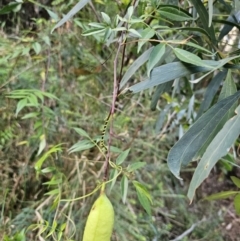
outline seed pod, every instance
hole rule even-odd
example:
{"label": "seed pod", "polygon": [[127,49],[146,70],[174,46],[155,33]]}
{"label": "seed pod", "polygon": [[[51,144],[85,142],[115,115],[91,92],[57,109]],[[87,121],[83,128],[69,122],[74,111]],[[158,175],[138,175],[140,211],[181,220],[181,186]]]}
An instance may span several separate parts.
{"label": "seed pod", "polygon": [[83,241],[110,241],[110,240],[112,233],[114,222],[114,210],[112,205],[110,201],[103,191],[102,191],[100,195],[96,201],[94,203],[88,216],[88,217],[85,228],[83,237]]}

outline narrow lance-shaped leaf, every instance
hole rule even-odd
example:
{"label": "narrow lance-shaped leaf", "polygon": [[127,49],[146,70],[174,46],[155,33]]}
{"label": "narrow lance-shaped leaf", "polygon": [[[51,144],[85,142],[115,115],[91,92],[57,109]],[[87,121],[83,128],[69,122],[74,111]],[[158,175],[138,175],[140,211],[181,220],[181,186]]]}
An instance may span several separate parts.
{"label": "narrow lance-shaped leaf", "polygon": [[193,19],[193,18],[190,13],[186,12],[185,10],[175,6],[169,5],[163,6],[163,8],[160,4],[160,10],[159,8],[158,12],[160,15],[160,17],[165,17],[171,20],[172,21],[192,21]]}
{"label": "narrow lance-shaped leaf", "polygon": [[57,28],[64,24],[66,22],[74,15],[79,11],[89,2],[91,1],[89,0],[80,0],[64,17],[57,23],[51,31],[51,33]]}
{"label": "narrow lance-shaped leaf", "polygon": [[212,200],[210,201],[214,200],[225,199],[237,194],[239,192],[237,191],[225,191],[217,193],[211,195],[204,198],[204,200],[210,200],[208,201]]}
{"label": "narrow lance-shaped leaf", "polygon": [[217,43],[213,26],[212,24],[209,28],[209,16],[207,11],[202,2],[203,1],[197,0],[191,0],[191,1],[198,13],[204,29],[207,31],[214,45]]}
{"label": "narrow lance-shaped leaf", "polygon": [[220,93],[218,101],[219,101],[233,94],[237,91],[236,84],[235,85],[234,81],[232,77],[231,70],[230,68],[227,73],[227,76],[222,88],[221,93]]}
{"label": "narrow lance-shaped leaf", "polygon": [[123,163],[127,157],[129,153],[130,149],[128,149],[124,151],[117,157],[116,162],[116,164],[119,165]]}
{"label": "narrow lance-shaped leaf", "polygon": [[[231,95],[232,95],[237,92],[237,88],[235,83],[232,77],[231,70],[230,68],[228,71],[228,73],[226,79],[223,85],[222,89],[220,93],[219,100],[217,101],[219,101]],[[237,107],[237,103],[235,103],[231,108],[228,115],[227,117],[226,115],[226,119],[229,119],[234,111]]]}
{"label": "narrow lance-shaped leaf", "polygon": [[151,88],[160,84],[162,84],[175,79],[195,73],[202,72],[207,72],[212,70],[212,67],[214,67],[218,66],[220,62],[218,61],[208,61],[204,60],[202,61],[208,65],[210,66],[208,67],[202,67],[191,65],[185,63],[179,62],[175,62],[169,63],[153,69],[150,76],[150,79],[145,80],[130,87],[129,90],[135,93]]}
{"label": "narrow lance-shaped leaf", "polygon": [[227,75],[227,71],[226,69],[222,71],[221,71],[213,77],[213,78],[209,84],[204,95],[204,97],[199,109],[196,119],[198,119],[210,106],[214,98],[214,97],[218,90],[221,83],[226,76]]}
{"label": "narrow lance-shaped leaf", "polygon": [[147,28],[143,30],[141,34],[141,36],[138,43],[138,48],[137,52],[139,53],[139,52],[144,44],[146,43],[148,39],[150,39],[155,35],[155,31],[151,28]]}
{"label": "narrow lance-shaped leaf", "polygon": [[152,97],[152,99],[150,107],[151,110],[154,111],[156,110],[157,103],[161,95],[165,92],[166,92],[171,89],[172,85],[173,85],[173,81],[171,81],[158,85]]}
{"label": "narrow lance-shaped leaf", "polygon": [[192,201],[196,190],[201,184],[208,176],[210,172],[215,165],[219,159],[227,154],[230,148],[239,135],[240,133],[240,105],[236,110],[236,115],[232,118],[226,122],[224,126],[215,137],[206,150],[206,151],[200,161],[195,171],[189,187],[188,193],[187,195],[190,200],[191,203]]}
{"label": "narrow lance-shaped leaf", "polygon": [[136,162],[131,164],[127,167],[127,171],[130,172],[134,171],[145,166],[146,164],[146,162]]}
{"label": "narrow lance-shaped leaf", "polygon": [[113,181],[111,181],[110,192],[114,186],[116,182],[116,179],[118,178],[116,178],[118,174],[118,170],[116,169],[112,170],[111,171],[110,178],[109,179]]}
{"label": "narrow lance-shaped leaf", "polygon": [[213,10],[213,0],[208,0],[208,6],[209,16],[209,20],[208,27],[211,27],[212,22]]}
{"label": "narrow lance-shaped leaf", "polygon": [[240,194],[239,194],[235,196],[234,201],[234,207],[236,211],[237,214],[240,215]]}
{"label": "narrow lance-shaped leaf", "polygon": [[235,185],[239,188],[240,188],[240,179],[234,176],[231,176],[231,179]]}
{"label": "narrow lance-shaped leaf", "polygon": [[184,62],[198,66],[207,67],[212,67],[208,65],[201,59],[201,58],[194,54],[190,52],[183,49],[177,48],[173,48],[174,52],[178,59]]}
{"label": "narrow lance-shaped leaf", "polygon": [[[210,39],[209,33],[204,29],[199,27],[177,27],[179,28],[175,28],[175,30],[179,30],[186,31],[190,32],[192,34],[196,33],[196,34],[201,36],[203,38],[204,36],[202,35],[204,35],[208,38]],[[212,52],[208,50],[208,53],[209,51],[212,55]],[[188,45],[188,43],[184,43],[187,45]],[[204,51],[206,51],[205,49]]]}
{"label": "narrow lance-shaped leaf", "polygon": [[0,9],[0,15],[7,14],[13,11],[18,7],[20,3],[12,2],[9,3],[9,4]]}
{"label": "narrow lance-shaped leaf", "polygon": [[161,110],[159,115],[156,121],[155,128],[156,135],[157,134],[159,134],[165,121],[166,116],[169,111],[169,110],[172,106],[172,104],[169,104],[165,106],[163,110]]}
{"label": "narrow lance-shaped leaf", "polygon": [[[231,74],[231,70],[228,70],[228,73],[225,81],[224,82],[220,95],[218,101],[219,101],[228,97],[229,96],[230,96],[237,92],[237,89],[235,84],[232,78]],[[229,119],[231,118],[234,112],[234,111],[237,107],[237,102],[236,102],[229,108],[228,112],[222,120],[221,122],[224,123]],[[206,143],[202,147],[198,152],[198,156],[202,156],[202,155],[205,151],[208,145],[209,141],[204,142]],[[208,139],[211,140],[213,139],[214,133],[211,135],[210,135]]]}
{"label": "narrow lance-shaped leaf", "polygon": [[86,137],[90,139],[90,138],[86,131],[81,128],[74,127],[76,128],[72,128],[81,136]]}
{"label": "narrow lance-shaped leaf", "polygon": [[152,200],[151,196],[147,190],[147,188],[143,184],[136,181],[133,181],[133,183],[136,189],[138,198],[141,204],[148,214],[151,215],[151,206]]}
{"label": "narrow lance-shaped leaf", "polygon": [[91,148],[95,146],[95,143],[90,140],[82,140],[78,142],[69,148],[69,153],[77,152],[90,149]]}
{"label": "narrow lance-shaped leaf", "polygon": [[160,60],[163,56],[165,52],[165,44],[157,44],[159,45],[155,46],[150,55],[149,58],[147,65],[147,75],[150,76],[150,73],[151,71]]}
{"label": "narrow lance-shaped leaf", "polygon": [[148,61],[150,55],[153,49],[153,47],[151,47],[136,59],[128,69],[122,78],[121,82],[120,83],[120,89],[122,89],[122,88],[127,82],[136,72],[144,63]]}
{"label": "narrow lance-shaped leaf", "polygon": [[228,97],[217,103],[205,113],[198,119],[181,139],[176,143],[170,151],[168,157],[168,165],[171,172],[178,178],[180,178],[179,174],[180,172],[181,165],[185,166],[194,159],[203,146],[207,146],[222,127],[226,121],[225,117],[229,114],[229,110],[238,100],[240,96],[240,90],[233,95]]}
{"label": "narrow lance-shaped leaf", "polygon": [[222,5],[223,3],[224,8],[227,13],[230,13],[232,11],[232,7],[230,1],[229,3],[224,0],[218,0]]}
{"label": "narrow lance-shaped leaf", "polygon": [[219,65],[213,68],[212,69],[210,72],[202,76],[201,77],[194,80],[189,81],[192,83],[197,83],[211,73],[225,65],[228,65],[229,62],[234,59],[238,58],[238,56],[232,56],[234,57],[229,57],[222,59],[219,61],[218,60],[219,64]]}
{"label": "narrow lance-shaped leaf", "polygon": [[128,188],[128,179],[124,174],[121,180],[121,184],[122,198],[123,203],[125,204],[127,196]]}

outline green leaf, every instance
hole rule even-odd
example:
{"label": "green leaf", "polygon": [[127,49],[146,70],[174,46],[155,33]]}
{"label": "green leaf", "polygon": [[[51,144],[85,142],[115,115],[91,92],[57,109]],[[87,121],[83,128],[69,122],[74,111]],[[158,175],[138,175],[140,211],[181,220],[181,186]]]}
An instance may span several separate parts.
{"label": "green leaf", "polygon": [[95,146],[95,142],[94,144],[91,140],[84,140],[80,141],[75,144],[71,147],[69,148],[68,152],[70,153],[77,152],[90,149],[91,148]]}
{"label": "green leaf", "polygon": [[227,74],[227,70],[225,69],[222,71],[221,71],[214,76],[208,86],[204,95],[203,100],[201,103],[196,119],[198,119],[210,106],[214,98],[214,97],[218,90],[220,85]]}
{"label": "green leaf", "polygon": [[233,155],[229,153],[226,156],[222,157],[220,161],[220,165],[223,167],[224,171],[229,172],[231,172],[233,169],[234,164],[235,166],[235,159]]}
{"label": "green leaf", "polygon": [[161,95],[166,92],[170,90],[173,84],[173,81],[171,81],[158,85],[152,97],[152,99],[150,107],[152,111],[155,111],[156,109],[157,104]]}
{"label": "green leaf", "polygon": [[129,153],[130,149],[128,149],[124,151],[117,157],[116,162],[117,166],[118,165],[122,164],[125,160]]}
{"label": "green leaf", "polygon": [[[200,36],[204,39],[204,35],[205,36],[209,39],[210,39],[209,33],[204,29],[199,27],[179,27],[177,28],[173,28],[176,30],[188,31],[188,34],[191,35],[191,34],[195,35]],[[187,42],[186,45],[188,45]],[[212,52],[211,53],[212,55]]]}
{"label": "green leaf", "polygon": [[58,144],[58,145],[53,146],[50,150],[45,153],[44,154],[36,163],[34,167],[37,172],[39,172],[40,171],[43,164],[48,157],[51,156],[52,153],[54,153],[58,152],[62,150],[61,147],[62,144]]}
{"label": "green leaf", "polygon": [[112,31],[126,31],[128,29],[125,27],[119,27],[112,29]]}
{"label": "green leaf", "polygon": [[140,39],[138,43],[138,48],[137,52],[139,53],[139,52],[144,44],[155,35],[155,31],[151,28],[145,28],[141,33]]}
{"label": "green leaf", "polygon": [[127,18],[130,19],[131,19],[132,15],[134,11],[134,6],[130,6],[127,10]]}
{"label": "green leaf", "polygon": [[122,89],[122,88],[127,82],[136,72],[146,61],[148,61],[150,55],[154,47],[151,47],[138,57],[132,64],[128,69],[122,78],[121,82],[120,83],[120,89]]}
{"label": "green leaf", "polygon": [[48,97],[50,99],[60,100],[56,97],[56,96],[51,93],[47,92],[39,91],[40,92],[35,92],[36,96],[37,94],[39,98],[42,99],[41,95]]}
{"label": "green leaf", "polygon": [[105,14],[107,13],[101,12],[102,17],[104,21],[105,22],[110,25],[111,25],[111,19],[110,19],[109,15]]}
{"label": "green leaf", "polygon": [[[26,241],[25,229],[24,229],[20,232],[15,233],[14,237],[12,238],[14,239],[9,239],[9,241]],[[3,240],[5,241],[5,239]]]}
{"label": "green leaf", "polygon": [[208,6],[209,16],[209,20],[208,27],[211,27],[212,22],[213,10],[213,0],[208,0]]}
{"label": "green leaf", "polygon": [[58,185],[62,183],[62,179],[61,178],[59,179],[52,178],[50,181],[42,183],[44,184],[42,185],[50,185],[48,186],[54,185]]}
{"label": "green leaf", "polygon": [[59,19],[58,15],[52,11],[46,8],[45,9],[49,15],[53,20],[58,21]]}
{"label": "green leaf", "polygon": [[110,178],[109,177],[110,181],[112,178],[113,180],[111,181],[110,192],[114,186],[116,182],[117,178],[116,178],[119,172],[117,169],[113,169],[112,171],[111,169]]}
{"label": "green leaf", "polygon": [[207,72],[212,70],[212,67],[214,67],[218,66],[220,62],[218,61],[207,61],[203,60],[203,62],[207,65],[209,65],[209,67],[204,67],[191,65],[181,62],[174,62],[163,65],[159,67],[154,68],[151,73],[150,79],[145,80],[130,87],[129,90],[135,93],[151,88],[160,84],[165,83],[172,80],[195,73],[202,72]]}
{"label": "green leaf", "polygon": [[145,166],[146,164],[146,162],[136,162],[131,164],[127,167],[127,171],[130,172],[134,171]]}
{"label": "green leaf", "polygon": [[227,73],[227,76],[222,88],[221,92],[220,93],[218,101],[219,101],[229,96],[234,94],[237,90],[236,85],[232,77],[231,70],[230,68]]}
{"label": "green leaf", "polygon": [[144,185],[144,184],[137,181],[133,181],[133,183],[135,187],[136,188],[140,189],[144,192],[145,192],[146,197],[149,199],[152,204],[152,198],[150,194],[147,189],[146,185]]}
{"label": "green leaf", "polygon": [[239,188],[240,188],[240,179],[234,176],[231,176],[231,179],[235,185]]}
{"label": "green leaf", "polygon": [[200,50],[209,54],[212,54],[212,52],[207,49],[192,42],[187,42],[185,45],[196,48],[196,49]]}
{"label": "green leaf", "polygon": [[27,98],[29,104],[30,104],[37,107],[39,106],[39,103],[36,95],[34,94],[29,94]]}
{"label": "green leaf", "polygon": [[172,5],[161,7],[161,4],[160,6],[160,10],[159,8],[158,12],[160,15],[161,18],[162,16],[169,19],[173,21],[190,21],[194,20],[192,16],[189,13],[182,9],[178,7],[170,6]]}
{"label": "green leaf", "polygon": [[184,62],[198,66],[208,67],[212,68],[210,66],[205,64],[205,62],[203,62],[201,58],[200,58],[196,55],[188,51],[178,48],[173,48],[174,52],[178,59]]}
{"label": "green leaf", "polygon": [[87,30],[82,33],[82,36],[88,36],[101,33],[104,33],[106,29],[104,28],[95,28]]}
{"label": "green leaf", "polygon": [[213,194],[204,198],[204,200],[210,200],[208,201],[216,200],[225,199],[237,194],[238,193],[240,192],[237,191],[225,191],[221,192],[218,193],[214,194]]}
{"label": "green leaf", "polygon": [[209,28],[209,16],[207,11],[202,2],[203,1],[195,0],[191,0],[191,1],[199,15],[200,19],[202,23],[203,27],[206,31],[210,37],[211,40],[214,45],[218,44],[216,39],[214,29],[212,24]]}
{"label": "green leaf", "polygon": [[25,107],[27,106],[27,99],[23,99],[18,102],[15,115],[17,116],[20,111]]}
{"label": "green leaf", "polygon": [[194,195],[195,191],[200,185],[208,176],[211,170],[220,158],[226,155],[233,144],[235,140],[236,140],[240,133],[240,105],[236,110],[236,114],[234,117],[227,121],[223,128],[221,129],[209,145],[199,163],[194,173],[192,180],[191,180],[187,196],[192,202]]}
{"label": "green leaf", "polygon": [[220,68],[225,65],[227,66],[229,64],[227,63],[234,59],[238,58],[238,56],[232,56],[234,57],[229,57],[222,59],[219,61],[218,60],[219,64],[219,65],[215,67],[213,67],[211,71],[208,73],[204,75],[199,78],[194,80],[190,80],[191,83],[197,83],[211,73],[212,73],[216,70]]}
{"label": "green leaf", "polygon": [[222,28],[221,29],[218,39],[218,41],[221,41],[225,35],[226,36],[234,27],[240,28],[239,25],[238,21],[234,15],[233,14],[229,16],[228,16],[227,20],[214,20],[214,22],[224,24]]}
{"label": "green leaf", "polygon": [[159,45],[155,46],[150,55],[149,58],[147,65],[147,74],[149,78],[150,74],[151,71],[155,66],[161,59],[163,56],[165,52],[165,44],[157,44]]}
{"label": "green leaf", "polygon": [[132,33],[135,37],[140,37],[141,38],[142,37],[140,33],[136,30],[132,28],[130,28],[129,30],[128,28],[128,32]]}
{"label": "green leaf", "polygon": [[235,196],[234,201],[234,206],[237,214],[240,215],[240,194],[239,194]]}
{"label": "green leaf", "polygon": [[128,188],[128,179],[124,174],[121,180],[121,185],[122,199],[123,203],[125,204],[127,196]]}
{"label": "green leaf", "polygon": [[151,215],[151,205],[152,201],[151,196],[147,190],[147,188],[143,184],[136,181],[133,181],[133,183],[136,189],[138,198],[142,206],[149,215]]}
{"label": "green leaf", "polygon": [[161,130],[164,123],[165,123],[165,119],[167,114],[169,111],[169,110],[172,106],[172,104],[169,104],[165,105],[164,109],[160,112],[158,117],[156,121],[155,128],[156,135],[157,134],[159,134],[160,130]]}
{"label": "green leaf", "polygon": [[59,189],[55,189],[53,190],[52,190],[44,194],[45,195],[50,195],[48,196],[54,195],[58,194],[57,195],[60,193]]}
{"label": "green leaf", "polygon": [[57,23],[51,31],[51,35],[52,34],[54,30],[62,25],[66,22],[74,15],[79,11],[89,2],[91,1],[89,0],[80,0],[64,17]]}
{"label": "green leaf", "polygon": [[41,173],[43,173],[44,174],[53,172],[57,169],[53,167],[47,167],[43,169],[42,168]]}
{"label": "green leaf", "polygon": [[206,112],[194,123],[183,137],[173,146],[168,155],[168,165],[171,172],[178,178],[180,178],[179,176],[181,165],[185,166],[195,158],[196,158],[200,150],[202,150],[203,146],[208,146],[208,145],[217,133],[222,127],[226,121],[225,117],[229,114],[229,110],[238,100],[240,96],[240,91],[239,91],[233,95],[228,97],[217,103],[213,106]]}
{"label": "green leaf", "polygon": [[94,22],[92,22],[88,24],[90,26],[95,28],[96,29],[105,29],[106,27],[106,25],[102,23]]}
{"label": "green leaf", "polygon": [[37,56],[41,51],[41,46],[38,42],[34,42],[32,45],[33,48]]}
{"label": "green leaf", "polygon": [[41,135],[40,138],[40,142],[38,151],[37,156],[39,156],[45,148],[46,146],[46,139],[45,135]]}
{"label": "green leaf", "polygon": [[[231,74],[231,70],[229,68],[226,79],[224,83],[220,94],[219,97],[218,101],[219,101],[231,95],[232,95],[237,92],[236,84],[235,84]],[[229,111],[229,115],[225,117],[227,118],[225,119],[229,119],[234,111],[237,107],[237,103],[235,103],[231,108]]]}
{"label": "green leaf", "polygon": [[15,10],[15,9],[21,4],[12,2],[2,8],[0,10],[0,15],[7,14]]}
{"label": "green leaf", "polygon": [[86,131],[81,128],[73,128],[79,135],[85,137],[90,138]]}

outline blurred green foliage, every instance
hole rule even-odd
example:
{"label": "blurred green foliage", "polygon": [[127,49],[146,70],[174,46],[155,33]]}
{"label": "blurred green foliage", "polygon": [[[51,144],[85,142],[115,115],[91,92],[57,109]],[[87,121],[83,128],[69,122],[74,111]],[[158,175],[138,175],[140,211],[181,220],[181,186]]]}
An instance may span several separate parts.
{"label": "blurred green foliage", "polygon": [[[92,203],[97,198],[97,193],[85,198],[74,200],[88,194],[95,190],[103,176],[103,165],[106,156],[100,146],[103,128],[112,104],[113,82],[116,71],[124,81],[116,103],[116,112],[107,126],[103,141],[106,148],[111,134],[111,176],[119,175],[114,185],[108,184],[108,194],[116,211],[116,221],[112,240],[177,240],[186,230],[193,229],[180,240],[235,240],[234,229],[229,237],[229,231],[222,228],[229,211],[220,204],[196,202],[190,207],[185,196],[195,167],[194,162],[181,172],[185,182],[180,182],[171,175],[166,163],[168,152],[174,144],[189,128],[194,122],[201,105],[204,93],[210,84],[212,75],[206,76],[202,81],[194,84],[188,81],[202,77],[198,69],[187,68],[187,74],[177,76],[173,87],[171,82],[163,88],[156,84],[144,91],[139,91],[138,83],[149,78],[154,81],[167,77],[158,72],[155,79],[151,79],[158,67],[180,60],[180,64],[187,63],[195,63],[203,71],[208,60],[220,61],[219,55],[227,58],[226,64],[233,64],[238,67],[238,49],[234,44],[228,52],[223,52],[228,43],[221,41],[217,50],[213,44],[221,26],[220,18],[230,13],[222,4],[231,7],[227,1],[216,1],[214,5],[213,24],[211,28],[196,13],[196,1],[176,1],[143,0],[139,1],[122,1],[96,0],[85,6],[74,16],[50,34],[57,22],[76,6],[77,1],[4,1],[0,7],[1,28],[0,33],[0,178],[1,183],[0,192],[0,238],[5,241],[42,240],[81,240],[86,219]],[[232,157],[225,156],[219,168],[213,171],[214,177],[199,189],[196,194],[199,200],[226,185],[228,174],[237,170],[228,163],[236,161],[237,151],[232,147]],[[125,54],[116,56],[119,37],[124,35]],[[216,103],[219,88],[202,108],[206,111],[212,104]],[[232,83],[239,72],[233,68],[231,77],[225,83]],[[119,65],[114,70],[114,62],[117,58]],[[132,3],[137,4],[136,9],[130,7]],[[129,89],[140,94],[128,93]],[[223,68],[223,64],[213,70]],[[227,96],[226,91],[222,95]]]}

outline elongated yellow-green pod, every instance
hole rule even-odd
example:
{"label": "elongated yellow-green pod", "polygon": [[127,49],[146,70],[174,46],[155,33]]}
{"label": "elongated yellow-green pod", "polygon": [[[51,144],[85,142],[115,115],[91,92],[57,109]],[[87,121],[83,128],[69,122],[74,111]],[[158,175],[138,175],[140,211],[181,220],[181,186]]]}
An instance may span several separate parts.
{"label": "elongated yellow-green pod", "polygon": [[113,229],[114,221],[114,210],[112,205],[110,201],[106,195],[105,196],[104,190],[102,190],[99,197],[98,198],[94,203],[89,214],[86,224],[83,237],[83,241],[110,241]]}

